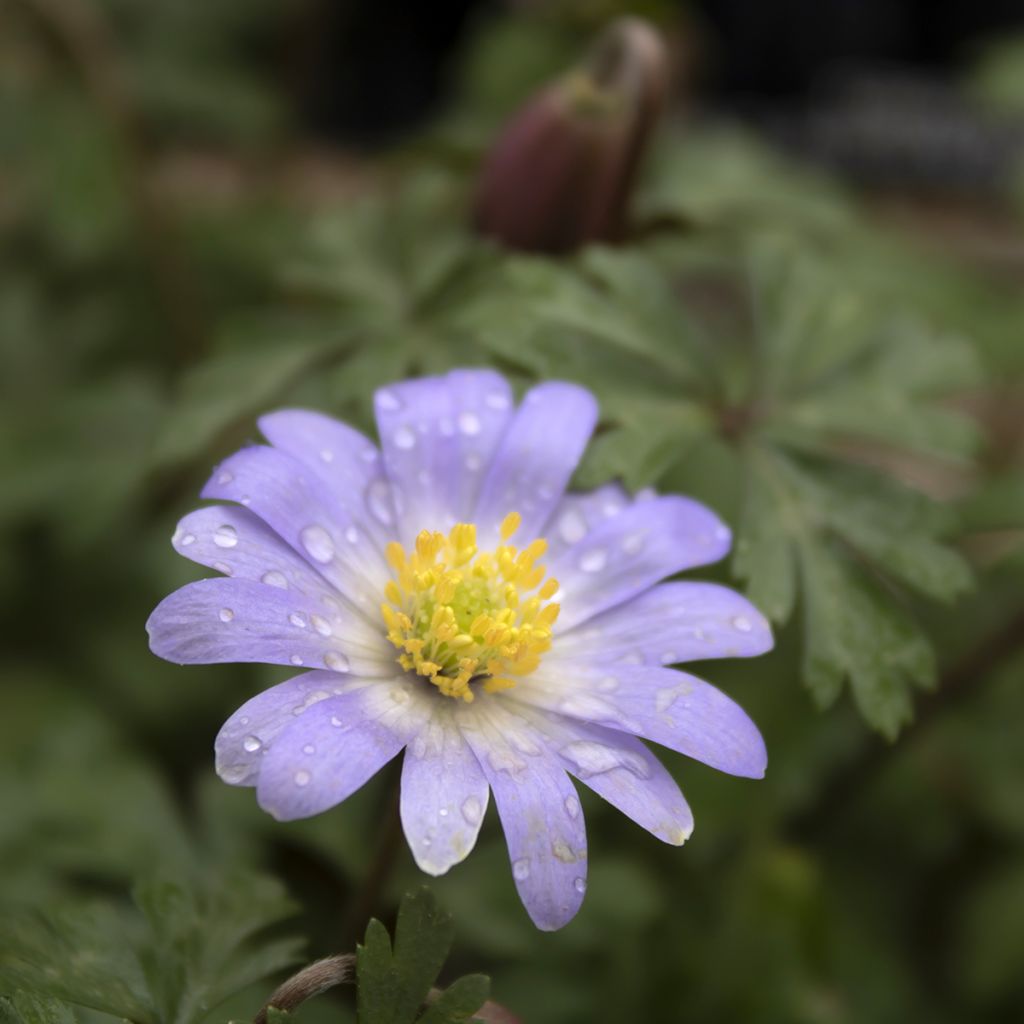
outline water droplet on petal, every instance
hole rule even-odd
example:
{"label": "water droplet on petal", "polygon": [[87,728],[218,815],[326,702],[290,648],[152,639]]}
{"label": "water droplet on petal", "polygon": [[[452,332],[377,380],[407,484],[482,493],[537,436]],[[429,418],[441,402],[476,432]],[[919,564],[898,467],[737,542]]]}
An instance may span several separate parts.
{"label": "water droplet on petal", "polygon": [[732,619],[732,624],[739,632],[749,632],[753,629],[753,625],[749,619],[744,616],[737,616]]}
{"label": "water droplet on petal", "polygon": [[309,755],[315,754],[316,750],[315,745],[311,744],[305,744],[302,749],[304,754]]}
{"label": "water droplet on petal", "polygon": [[224,471],[218,474],[217,481],[218,485],[226,485],[231,483],[234,479],[232,472]]}
{"label": "water droplet on petal", "polygon": [[297,613],[291,613],[288,617],[290,623],[297,628],[306,628],[307,624],[303,616]]}
{"label": "water droplet on petal", "polygon": [[412,449],[415,445],[417,440],[417,436],[414,430],[407,425],[403,425],[395,431],[393,438],[394,443],[399,449],[406,450]]}
{"label": "water droplet on petal", "polygon": [[330,623],[321,616],[314,614],[310,620],[315,629],[320,635],[327,636],[331,635],[332,631]]}
{"label": "water droplet on petal", "polygon": [[292,665],[299,666],[303,665],[303,660],[301,656],[297,655],[291,655],[289,659]]}
{"label": "water droplet on petal", "polygon": [[236,546],[238,542],[238,537],[236,529],[232,526],[228,524],[223,524],[216,529],[213,536],[214,543],[219,547],[226,549],[232,548]]}
{"label": "water droplet on petal", "polygon": [[300,539],[307,552],[315,561],[325,564],[330,562],[334,556],[335,552],[333,541],[328,533],[321,525],[311,525],[302,529],[300,533]]}
{"label": "water droplet on petal", "polygon": [[259,738],[253,735],[248,735],[243,740],[242,745],[244,750],[250,753],[254,753],[258,751],[262,748],[262,743]]}
{"label": "water droplet on petal", "polygon": [[188,546],[194,543],[196,539],[194,535],[190,533],[187,533],[181,538],[180,543],[182,547]]}
{"label": "water droplet on petal", "polygon": [[399,687],[392,690],[389,695],[393,702],[398,705],[403,705],[409,701],[409,693],[404,689]]}
{"label": "water droplet on petal", "polygon": [[578,893],[583,894],[586,890],[587,884],[585,879],[581,877],[576,877],[573,882],[574,888]]}
{"label": "water droplet on petal", "polygon": [[449,813],[448,808],[440,808],[438,814],[442,817],[447,817]]}
{"label": "water droplet on petal", "polygon": [[392,503],[392,493],[387,481],[382,478],[377,478],[371,482],[366,491],[366,501],[370,512],[379,522],[388,526],[393,520]]}
{"label": "water droplet on petal", "polygon": [[323,462],[328,463],[332,462],[334,457],[333,451],[329,449],[322,449],[319,454],[320,457]]}
{"label": "water droplet on petal", "polygon": [[574,507],[566,510],[559,519],[558,526],[559,532],[566,543],[573,544],[581,540],[587,534],[587,524],[581,512]]}
{"label": "water droplet on petal", "polygon": [[359,540],[359,532],[355,526],[348,526],[345,531],[345,539],[351,544],[356,544]]}
{"label": "water droplet on petal", "polygon": [[580,810],[580,805],[578,800],[575,796],[566,797],[565,804],[566,811],[570,818],[575,819],[579,816]]}
{"label": "water droplet on petal", "polygon": [[261,583],[282,589],[287,589],[288,585],[287,580],[283,573],[277,570],[270,570],[261,576]]}
{"label": "water droplet on petal", "polygon": [[561,750],[561,754],[576,765],[576,773],[582,779],[623,767],[638,778],[648,778],[650,773],[646,762],[638,755],[622,749],[591,741],[580,740],[569,743]]}
{"label": "water droplet on petal", "polygon": [[524,881],[529,878],[530,872],[530,865],[528,859],[523,858],[515,861],[512,866],[513,876],[518,881]]}
{"label": "water droplet on petal", "polygon": [[605,566],[607,562],[607,554],[605,550],[601,548],[593,548],[583,554],[579,562],[580,569],[586,572],[596,573],[602,570]]}
{"label": "water droplet on petal", "polygon": [[311,780],[311,773],[304,770],[300,770],[294,774],[294,781],[296,786],[303,787],[307,785]]}
{"label": "water droplet on petal", "polygon": [[396,411],[402,408],[402,401],[391,391],[384,389],[377,392],[376,399],[378,407],[384,411]]}
{"label": "water droplet on petal", "polygon": [[225,607],[219,610],[219,620],[225,623],[231,622],[235,616],[234,610]]}
{"label": "water droplet on petal", "polygon": [[635,533],[629,535],[623,540],[622,545],[623,550],[626,554],[635,555],[639,553],[644,546],[645,536],[643,533]]}
{"label": "water droplet on petal", "polygon": [[459,414],[457,421],[459,430],[466,436],[476,436],[481,432],[482,426],[480,419],[475,413],[467,411]]}
{"label": "water droplet on petal", "polygon": [[350,671],[350,663],[347,657],[338,652],[331,651],[324,655],[324,662],[328,668],[334,671],[343,673]]}
{"label": "water droplet on petal", "polygon": [[333,727],[341,727],[343,723],[341,719],[336,716],[331,716],[330,722]]}
{"label": "water droplet on petal", "polygon": [[247,495],[243,495],[240,499],[241,505],[248,507],[251,505],[251,497]]}
{"label": "water droplet on petal", "polygon": [[476,796],[470,796],[461,804],[461,812],[465,820],[471,825],[475,825],[479,823],[481,819],[483,810],[481,802]]}
{"label": "water droplet on petal", "polygon": [[233,575],[231,567],[225,563],[220,561],[217,561],[213,563],[212,567],[223,574],[229,576]]}

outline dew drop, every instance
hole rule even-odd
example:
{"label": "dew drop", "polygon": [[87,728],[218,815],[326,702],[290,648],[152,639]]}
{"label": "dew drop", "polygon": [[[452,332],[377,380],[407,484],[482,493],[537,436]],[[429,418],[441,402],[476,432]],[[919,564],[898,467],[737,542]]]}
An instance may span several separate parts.
{"label": "dew drop", "polygon": [[624,553],[631,555],[635,555],[639,553],[643,547],[645,538],[643,533],[636,533],[628,535],[623,541],[622,546]]}
{"label": "dew drop", "polygon": [[309,755],[315,754],[316,750],[315,745],[311,744],[305,744],[302,749],[304,754]]}
{"label": "dew drop", "polygon": [[586,880],[580,876],[574,879],[573,883],[575,891],[581,894],[585,893],[587,885]]}
{"label": "dew drop", "polygon": [[394,393],[385,389],[383,389],[377,392],[376,398],[378,407],[384,411],[396,411],[402,408],[402,402]]}
{"label": "dew drop", "polygon": [[220,561],[217,561],[213,563],[212,567],[216,570],[227,576],[232,576],[233,574],[231,567],[225,563]]}
{"label": "dew drop", "polygon": [[514,878],[518,881],[524,881],[529,878],[530,872],[530,865],[528,860],[524,858],[516,860],[513,864],[512,869]]}
{"label": "dew drop", "polygon": [[259,738],[253,735],[248,735],[243,740],[242,745],[244,750],[250,753],[254,753],[258,751],[262,748],[262,743]]}
{"label": "dew drop", "polygon": [[243,495],[240,499],[241,505],[248,507],[251,505],[251,497],[247,495]]}
{"label": "dew drop", "polygon": [[744,633],[749,632],[753,629],[753,625],[749,619],[743,616],[736,616],[731,621],[736,630]]}
{"label": "dew drop", "polygon": [[397,705],[405,705],[409,700],[409,694],[406,690],[399,687],[392,690],[389,695],[392,701]]}
{"label": "dew drop", "polygon": [[219,547],[226,549],[234,548],[238,542],[238,537],[236,529],[232,526],[228,524],[223,524],[216,529],[213,536],[214,543]]}
{"label": "dew drop", "polygon": [[558,526],[559,532],[566,543],[573,544],[581,540],[587,534],[587,524],[581,512],[575,508],[570,508],[563,513],[559,520]]}
{"label": "dew drop", "polygon": [[475,825],[479,823],[481,819],[483,810],[481,802],[476,796],[470,796],[461,804],[461,813],[468,824]]}
{"label": "dew drop", "polygon": [[292,654],[289,659],[292,665],[299,666],[303,665],[303,660],[301,656]]}
{"label": "dew drop", "polygon": [[359,532],[355,526],[348,526],[345,531],[345,537],[349,544],[356,544],[359,540]]}
{"label": "dew drop", "polygon": [[220,485],[226,485],[231,483],[234,479],[233,474],[227,471],[222,471],[217,478],[217,483]]}
{"label": "dew drop", "polygon": [[281,589],[287,589],[288,585],[286,577],[279,570],[271,570],[263,574],[261,578],[261,583]]}
{"label": "dew drop", "polygon": [[297,613],[291,613],[288,617],[290,623],[297,628],[306,628],[307,623],[301,615]]}
{"label": "dew drop", "polygon": [[315,629],[320,635],[327,636],[331,635],[332,631],[330,623],[321,616],[314,614],[310,620]]}
{"label": "dew drop", "polygon": [[182,547],[188,546],[194,543],[196,539],[194,535],[190,533],[187,533],[181,538],[180,543]]}
{"label": "dew drop", "polygon": [[336,716],[332,716],[330,720],[331,725],[337,728],[342,726],[342,720]]}
{"label": "dew drop", "polygon": [[447,817],[449,813],[448,808],[441,808],[438,813],[442,817]]}
{"label": "dew drop", "polygon": [[575,796],[566,797],[565,804],[566,811],[570,818],[574,819],[578,818],[580,811],[580,805],[578,800]]}
{"label": "dew drop", "polygon": [[387,482],[382,478],[377,478],[371,482],[366,491],[366,501],[370,512],[379,522],[388,526],[393,520],[391,491]]}
{"label": "dew drop", "polygon": [[307,785],[311,780],[311,773],[304,770],[300,770],[294,774],[294,781],[296,786],[303,787]]}
{"label": "dew drop", "polygon": [[326,463],[330,463],[333,461],[334,457],[333,451],[329,449],[322,449],[319,454],[322,461]]}
{"label": "dew drop", "polygon": [[417,439],[415,431],[407,425],[403,425],[396,430],[393,436],[394,443],[399,449],[406,450],[410,450],[415,446]]}
{"label": "dew drop", "polygon": [[593,775],[602,774],[617,768],[624,768],[639,778],[648,778],[650,773],[646,763],[641,757],[628,751],[592,741],[580,741],[569,742],[560,752],[576,765],[576,772],[581,779],[585,779]]}
{"label": "dew drop", "polygon": [[250,718],[247,716],[243,716],[238,720],[243,727],[249,724]]}
{"label": "dew drop", "polygon": [[300,533],[300,539],[307,552],[314,560],[323,564],[329,563],[334,556],[334,545],[328,532],[320,525],[311,525],[302,529]]}
{"label": "dew drop", "polygon": [[219,620],[225,623],[231,622],[235,616],[234,610],[225,607],[219,610]]}
{"label": "dew drop", "polygon": [[338,652],[331,651],[324,655],[324,662],[329,669],[338,672],[348,672],[350,669],[350,663],[347,657]]}
{"label": "dew drop", "polygon": [[605,550],[601,548],[593,548],[583,554],[579,562],[579,568],[585,572],[595,573],[602,570],[605,566],[607,562],[607,554]]}
{"label": "dew drop", "polygon": [[476,436],[481,432],[482,426],[480,419],[475,413],[467,411],[459,414],[457,419],[458,427],[462,434],[469,436]]}

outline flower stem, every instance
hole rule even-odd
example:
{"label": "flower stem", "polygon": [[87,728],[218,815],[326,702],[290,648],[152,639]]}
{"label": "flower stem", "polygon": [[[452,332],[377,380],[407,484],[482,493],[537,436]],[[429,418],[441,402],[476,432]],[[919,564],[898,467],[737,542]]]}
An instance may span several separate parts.
{"label": "flower stem", "polygon": [[346,946],[361,939],[369,918],[379,909],[387,885],[398,862],[398,855],[403,844],[403,835],[399,811],[400,775],[396,772],[387,811],[382,822],[369,869],[347,913],[342,934]]}

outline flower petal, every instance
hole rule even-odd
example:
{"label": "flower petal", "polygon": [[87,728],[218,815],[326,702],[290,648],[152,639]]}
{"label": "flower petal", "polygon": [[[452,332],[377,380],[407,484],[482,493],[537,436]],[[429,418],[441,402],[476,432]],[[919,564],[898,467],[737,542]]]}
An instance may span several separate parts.
{"label": "flower petal", "polygon": [[504,434],[512,413],[512,394],[505,378],[490,370],[460,370],[447,375],[402,382],[376,392],[375,409],[388,475],[398,500],[401,538],[408,545],[422,529],[446,531],[457,522],[471,520],[484,474]]}
{"label": "flower petal", "polygon": [[644,737],[732,775],[762,778],[768,760],[763,740],[752,720],[733,700],[709,683],[677,670],[645,666],[623,661],[603,665],[588,661],[544,663],[536,672],[516,682],[515,699],[578,719]]}
{"label": "flower petal", "polygon": [[346,677],[343,681],[334,673],[315,671],[295,677],[261,692],[242,705],[225,723],[215,741],[216,771],[224,781],[233,785],[255,786],[264,753],[282,732],[311,707],[321,701],[332,700],[333,714],[343,721],[358,720],[361,715],[357,694],[359,688],[368,685],[365,681]]}
{"label": "flower petal", "polygon": [[379,517],[370,514],[370,496],[387,511],[389,507],[379,450],[365,435],[343,423],[323,414],[304,409],[284,409],[262,416],[258,421],[261,432],[275,448],[288,454],[310,471],[330,493],[332,506],[344,509],[347,516],[365,527],[382,545],[391,539]]}
{"label": "flower petal", "polygon": [[[369,615],[375,616],[384,586],[390,576],[378,545],[367,537],[364,527],[334,501],[331,493],[303,464],[284,452],[265,446],[254,446],[240,450],[221,463],[202,492],[202,497],[234,501],[246,506],[277,533],[343,594]],[[380,517],[389,516],[385,508],[379,508]]]}
{"label": "flower petal", "polygon": [[634,499],[619,484],[609,483],[589,492],[566,494],[544,526],[542,534],[548,542],[547,559],[557,558],[563,551],[579,542],[606,519],[612,518],[633,503]]}
{"label": "flower petal", "polygon": [[340,803],[358,789],[400,752],[406,738],[366,709],[364,689],[355,694],[355,699],[333,698],[313,704],[275,739],[263,757],[257,783],[258,804],[278,820],[285,821],[312,816]]}
{"label": "flower petal", "polygon": [[585,826],[582,813],[571,814],[572,801],[577,800],[575,789],[560,762],[547,748],[544,738],[522,717],[511,711],[508,703],[489,702],[474,715],[460,714],[460,727],[478,759],[492,789],[508,847],[514,881],[522,901],[535,926],[543,930],[555,930],[566,924],[578,911],[586,888],[587,858]]}
{"label": "flower petal", "polygon": [[152,652],[176,664],[203,664],[229,662],[255,662],[321,668],[380,677],[393,675],[397,668],[391,647],[382,635],[371,630],[362,618],[343,614],[286,591],[249,580],[214,578],[191,583],[168,596],[157,606],[147,623]]}
{"label": "flower petal", "polygon": [[475,755],[468,746],[440,699],[434,701],[439,711],[425,729],[407,747],[403,764],[400,809],[402,824],[411,851],[420,869],[434,876],[443,874],[466,857],[475,844],[487,805],[489,792],[487,782]]}
{"label": "flower petal", "polygon": [[682,581],[658,585],[635,598],[590,619],[558,638],[557,643],[545,659],[550,662],[591,658],[604,664],[633,656],[650,665],[667,665],[714,658],[759,656],[772,648],[773,640],[769,622],[747,599],[729,588],[713,583]]}
{"label": "flower petal", "polygon": [[538,535],[562,497],[597,421],[597,404],[590,392],[576,385],[562,382],[546,382],[528,392],[508,428],[484,481],[474,519],[478,527],[482,548],[497,542],[500,523],[510,511],[517,511],[523,519],[515,543],[524,545]]}
{"label": "flower petal", "polygon": [[[516,710],[543,731],[568,771],[625,815],[660,839],[673,845],[680,845],[692,834],[693,818],[690,809],[674,779],[650,750],[632,735],[521,706]],[[574,816],[580,813],[579,802],[573,797],[566,805],[567,814]]]}
{"label": "flower petal", "polygon": [[340,595],[330,583],[262,521],[245,508],[221,505],[198,509],[184,516],[178,525],[172,538],[174,549],[186,558],[235,578],[259,581],[269,586],[298,593],[311,602],[324,602],[328,608],[340,606],[362,618],[362,612]]}
{"label": "flower petal", "polygon": [[668,496],[636,503],[598,526],[582,540],[548,563],[549,573],[560,581],[561,589],[555,599],[561,603],[561,612],[556,628],[560,635],[597,614],[632,598],[661,580],[680,571],[719,560],[728,552],[731,538],[730,532],[712,512],[700,503],[682,497]]}

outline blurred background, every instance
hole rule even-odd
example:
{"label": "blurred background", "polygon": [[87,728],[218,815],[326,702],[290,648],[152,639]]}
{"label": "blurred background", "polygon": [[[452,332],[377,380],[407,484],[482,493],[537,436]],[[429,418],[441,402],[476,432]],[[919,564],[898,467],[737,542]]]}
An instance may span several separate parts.
{"label": "blurred background", "polygon": [[[816,0],[618,3],[614,0],[419,3],[312,0],[0,0],[0,598],[3,608],[0,816],[0,996],[27,989],[66,1001],[66,1022],[249,1020],[289,965],[351,948],[371,912],[391,923],[399,895],[419,879],[406,849],[387,859],[393,765],[342,806],[313,820],[280,826],[213,774],[212,741],[222,721],[247,697],[288,674],[258,666],[172,667],[149,654],[143,623],[159,599],[200,572],[174,555],[168,540],[216,461],[257,436],[255,416],[282,403],[317,407],[369,429],[372,388],[403,375],[490,363],[521,385],[543,375],[581,380],[600,396],[604,418],[578,486],[614,479],[697,495],[738,527],[740,544],[717,578],[747,589],[777,624],[778,649],[758,661],[697,667],[749,710],[767,739],[771,766],[764,782],[739,781],[666,753],[696,815],[696,834],[682,850],[662,846],[587,793],[591,883],[581,915],[559,934],[536,933],[518,903],[493,812],[472,857],[433,886],[458,928],[449,974],[489,972],[495,997],[525,1022],[1004,1022],[1024,1017],[1024,4],[1010,0]],[[606,61],[587,48],[621,14],[649,19],[664,52],[627,45]],[[354,1021],[352,996],[336,991],[302,1007],[299,1022]]]}

